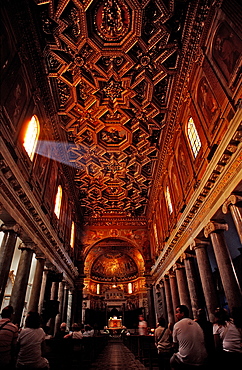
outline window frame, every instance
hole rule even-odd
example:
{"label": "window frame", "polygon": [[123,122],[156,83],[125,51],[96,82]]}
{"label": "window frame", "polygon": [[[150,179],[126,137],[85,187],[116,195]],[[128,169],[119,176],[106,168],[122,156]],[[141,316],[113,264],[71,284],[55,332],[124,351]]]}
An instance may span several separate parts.
{"label": "window frame", "polygon": [[186,130],[187,136],[192,154],[193,154],[194,159],[196,159],[202,146],[201,140],[196,126],[192,117],[191,115],[187,121]]}

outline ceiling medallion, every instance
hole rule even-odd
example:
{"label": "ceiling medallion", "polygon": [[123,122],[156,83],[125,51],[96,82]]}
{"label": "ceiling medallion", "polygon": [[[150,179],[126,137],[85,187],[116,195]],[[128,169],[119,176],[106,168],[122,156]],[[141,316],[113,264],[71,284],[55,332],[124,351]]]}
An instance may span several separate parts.
{"label": "ceiling medallion", "polygon": [[121,39],[128,31],[130,20],[130,16],[128,7],[120,0],[108,0],[103,3],[99,5],[96,11],[95,24],[98,33],[100,37],[108,41],[117,41]]}
{"label": "ceiling medallion", "polygon": [[105,93],[106,97],[111,98],[109,99],[113,100],[117,98],[121,97],[121,94],[123,90],[121,82],[116,81],[112,80],[110,81],[109,81],[103,89],[104,93]]}

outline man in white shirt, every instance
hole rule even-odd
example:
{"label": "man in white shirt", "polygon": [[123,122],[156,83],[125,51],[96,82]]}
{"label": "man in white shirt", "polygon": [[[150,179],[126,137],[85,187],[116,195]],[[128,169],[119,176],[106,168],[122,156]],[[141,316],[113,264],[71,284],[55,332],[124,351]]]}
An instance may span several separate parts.
{"label": "man in white shirt", "polygon": [[143,315],[139,315],[139,323],[138,327],[139,331],[139,335],[147,335],[147,323],[144,319]]}
{"label": "man in white shirt", "polygon": [[207,354],[204,342],[204,336],[203,331],[197,322],[194,321],[189,318],[189,312],[188,308],[184,305],[179,305],[176,309],[176,315],[178,322],[174,325],[173,332],[173,339],[174,345],[177,350],[171,358],[170,362],[172,369],[197,369],[203,366],[207,358]]}

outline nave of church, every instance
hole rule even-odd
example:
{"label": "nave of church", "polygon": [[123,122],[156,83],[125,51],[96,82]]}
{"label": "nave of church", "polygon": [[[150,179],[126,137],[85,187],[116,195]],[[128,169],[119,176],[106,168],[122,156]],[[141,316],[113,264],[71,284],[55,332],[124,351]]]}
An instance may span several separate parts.
{"label": "nave of church", "polygon": [[[50,335],[55,336],[64,321],[70,330],[74,322],[83,326],[88,324],[102,337],[108,329],[111,339],[128,329],[133,337],[137,336],[139,315],[143,315],[147,323],[149,338],[153,335],[158,319],[162,315],[171,325],[176,322],[175,309],[180,304],[187,305],[191,319],[196,319],[199,307],[205,309],[208,319],[214,323],[214,310],[222,306],[232,315],[233,309],[242,309],[242,74],[242,6],[239,0],[9,0],[1,6],[1,23],[0,186],[0,309],[10,304],[14,309],[13,322],[23,328],[28,311],[38,312]],[[127,353],[126,344],[112,342],[98,360],[113,357],[112,369],[118,369],[123,358],[130,357],[131,368],[138,368],[137,358]]]}

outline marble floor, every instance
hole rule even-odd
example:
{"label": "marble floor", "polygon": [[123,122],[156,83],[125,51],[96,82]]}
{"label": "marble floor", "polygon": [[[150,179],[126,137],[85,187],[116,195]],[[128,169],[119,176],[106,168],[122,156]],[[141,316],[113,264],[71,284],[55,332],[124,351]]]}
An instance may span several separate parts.
{"label": "marble floor", "polygon": [[132,352],[123,344],[121,340],[116,339],[110,340],[108,344],[103,351],[98,357],[94,363],[90,366],[90,370],[134,370],[132,369],[143,370],[147,368],[143,365],[140,361],[136,359]]}

